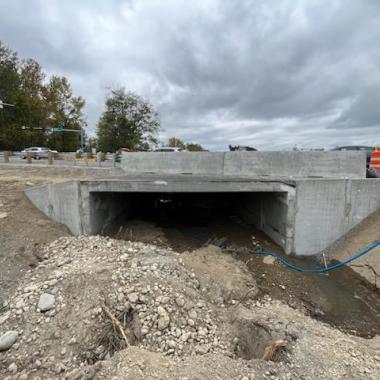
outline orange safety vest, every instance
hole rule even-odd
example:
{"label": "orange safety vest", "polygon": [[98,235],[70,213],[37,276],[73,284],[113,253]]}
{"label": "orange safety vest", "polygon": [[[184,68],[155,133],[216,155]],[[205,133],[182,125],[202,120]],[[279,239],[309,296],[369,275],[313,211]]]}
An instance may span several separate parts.
{"label": "orange safety vest", "polygon": [[371,156],[370,164],[370,168],[380,172],[380,150],[378,149],[376,149],[372,151]]}

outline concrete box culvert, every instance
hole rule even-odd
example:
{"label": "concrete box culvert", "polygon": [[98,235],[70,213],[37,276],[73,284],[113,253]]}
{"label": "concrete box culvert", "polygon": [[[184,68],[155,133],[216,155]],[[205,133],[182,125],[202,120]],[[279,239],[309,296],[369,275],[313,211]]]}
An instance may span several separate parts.
{"label": "concrete box culvert", "polygon": [[221,178],[188,176],[130,176],[126,178],[85,181],[73,181],[36,188],[27,189],[25,193],[34,205],[52,219],[67,226],[74,235],[87,234],[99,234],[106,230],[108,225],[120,214],[131,212],[135,206],[135,194],[187,194],[196,198],[199,194],[219,195],[237,194],[239,199],[238,209],[242,218],[264,232],[288,254],[303,255],[315,255],[327,248],[356,225],[380,207],[380,179],[362,180],[307,179],[289,180],[271,178],[267,179],[259,178],[254,179],[226,177]]}

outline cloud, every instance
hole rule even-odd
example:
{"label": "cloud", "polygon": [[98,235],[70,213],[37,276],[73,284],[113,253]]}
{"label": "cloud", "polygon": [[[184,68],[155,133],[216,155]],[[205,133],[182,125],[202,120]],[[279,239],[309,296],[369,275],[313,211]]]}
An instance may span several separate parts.
{"label": "cloud", "polygon": [[288,149],[297,144],[312,147],[358,144],[374,144],[380,141],[380,49],[377,44],[380,31],[380,3],[374,0],[348,2],[341,0],[243,0],[236,2],[217,0],[179,0],[99,1],[62,2],[57,0],[11,1],[0,0],[0,37],[23,57],[31,57],[40,62],[49,74],[55,73],[67,76],[78,94],[87,100],[86,112],[90,128],[94,130],[109,87],[123,86],[148,98],[160,111],[163,129],[162,138],[174,136],[201,143],[210,149],[223,150],[230,144],[249,144],[262,149]]}

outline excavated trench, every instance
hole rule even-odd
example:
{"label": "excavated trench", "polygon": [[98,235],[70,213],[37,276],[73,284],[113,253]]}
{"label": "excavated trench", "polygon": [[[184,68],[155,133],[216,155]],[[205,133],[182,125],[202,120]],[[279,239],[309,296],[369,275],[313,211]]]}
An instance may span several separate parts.
{"label": "excavated trench", "polygon": [[[118,201],[121,206],[125,201],[128,206],[120,210],[119,216],[105,226],[103,233],[119,239],[140,241],[168,246],[179,252],[191,251],[200,247],[206,243],[211,243],[233,247],[231,254],[237,258],[246,262],[260,288],[259,298],[265,295],[281,300],[291,306],[301,310],[315,318],[328,323],[344,331],[365,337],[371,337],[380,333],[379,319],[380,315],[380,302],[379,293],[365,280],[348,267],[325,275],[298,273],[278,264],[270,265],[263,263],[263,256],[240,252],[238,248],[266,248],[284,256],[283,249],[259,228],[262,224],[251,225],[254,205],[250,197],[250,218],[247,219],[247,197],[241,194],[183,194],[118,194]],[[304,267],[320,265],[315,258],[305,259],[285,256],[292,262]],[[262,209],[262,203],[271,198],[282,194],[257,193],[255,197],[257,201],[256,209]],[[250,350],[248,345],[241,356],[250,356]],[[281,221],[277,221],[278,230],[281,230]]]}

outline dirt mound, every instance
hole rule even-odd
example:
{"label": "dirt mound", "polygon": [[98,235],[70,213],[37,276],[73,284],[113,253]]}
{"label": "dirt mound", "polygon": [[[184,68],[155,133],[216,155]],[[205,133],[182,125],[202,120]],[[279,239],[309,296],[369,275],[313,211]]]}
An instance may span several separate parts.
{"label": "dirt mound", "polygon": [[190,252],[186,252],[183,256],[185,266],[193,272],[199,280],[200,285],[210,301],[223,305],[225,303],[241,301],[244,297],[253,298],[258,293],[258,289],[254,280],[246,265],[232,257],[229,253],[223,252],[217,247],[212,245]]}
{"label": "dirt mound", "polygon": [[[332,379],[344,377],[377,379],[380,372],[379,339],[366,340],[341,333],[267,297],[258,300],[256,283],[242,263],[215,248],[207,247],[192,253],[182,254],[152,245],[115,240],[97,236],[85,237],[61,237],[42,250],[43,259],[34,270],[29,271],[5,306],[5,311],[0,314],[0,367],[0,378],[17,379],[59,378],[64,379],[145,379],[149,378],[246,379],[260,378],[283,379],[319,378]],[[269,361],[261,360],[266,354]],[[284,344],[275,346],[280,340]]]}

